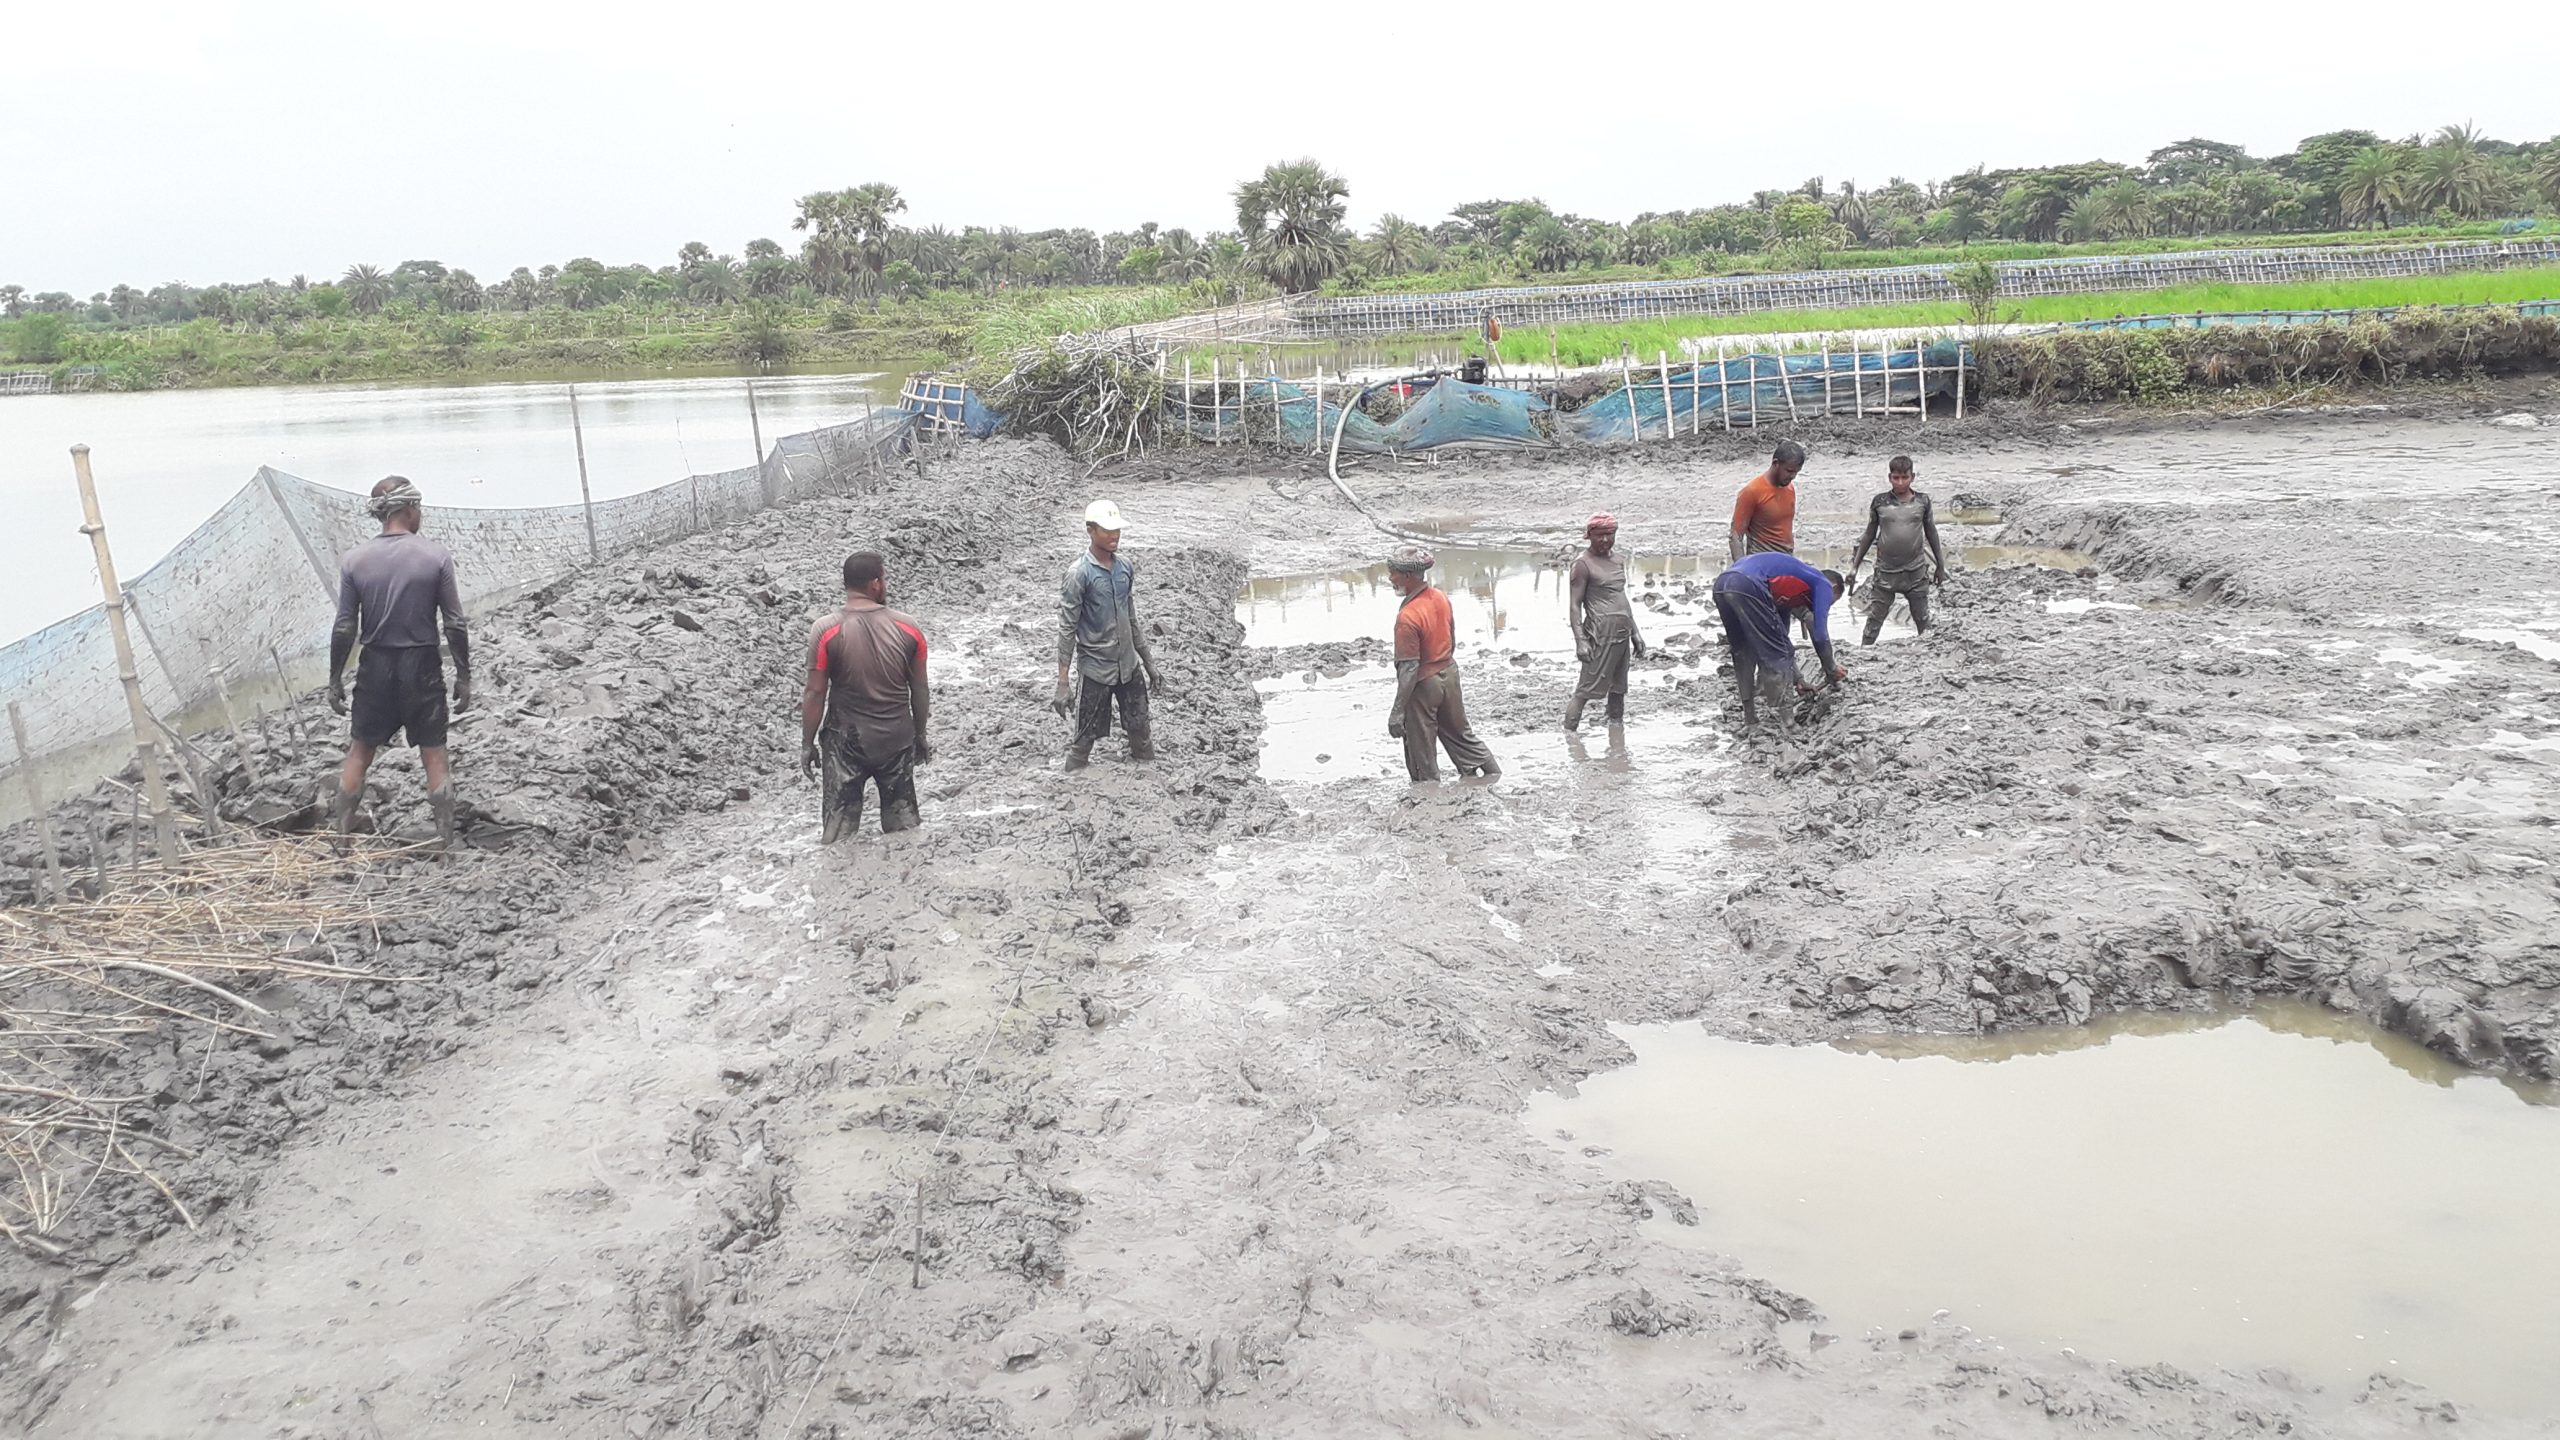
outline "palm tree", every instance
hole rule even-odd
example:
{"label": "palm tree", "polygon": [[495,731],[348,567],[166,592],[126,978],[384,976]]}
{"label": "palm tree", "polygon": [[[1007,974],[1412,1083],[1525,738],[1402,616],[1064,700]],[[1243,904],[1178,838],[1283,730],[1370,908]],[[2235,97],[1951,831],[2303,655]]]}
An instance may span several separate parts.
{"label": "palm tree", "polygon": [[747,242],[743,252],[746,260],[751,264],[759,260],[779,258],[783,255],[782,247],[776,242],[768,238],[758,238]]}
{"label": "palm tree", "polygon": [[1186,229],[1180,227],[1164,232],[1159,246],[1165,257],[1159,273],[1165,279],[1182,281],[1206,278],[1210,272],[1211,264],[1209,251]]}
{"label": "palm tree", "polygon": [[1980,211],[1969,198],[1959,195],[1929,216],[1924,226],[1925,232],[1933,239],[1963,246],[1986,233],[1989,227]]}
{"label": "palm tree", "polygon": [[0,314],[11,320],[22,318],[25,308],[25,287],[17,284],[0,285]]}
{"label": "palm tree", "polygon": [[734,257],[719,256],[706,259],[692,266],[686,273],[684,287],[686,297],[699,303],[718,305],[734,302],[742,296],[743,287]]}
{"label": "palm tree", "polygon": [[2151,204],[2149,192],[2139,181],[2127,179],[2104,186],[2091,194],[2098,210],[2103,234],[2115,238],[2148,234],[2151,221]]}
{"label": "palm tree", "polygon": [[1395,275],[1419,268],[1428,249],[1428,239],[1420,226],[1398,215],[1389,214],[1382,217],[1371,232],[1369,255],[1375,269],[1382,274]]}
{"label": "palm tree", "polygon": [[849,289],[876,294],[878,278],[890,260],[891,216],[908,208],[895,186],[876,182],[844,190],[813,193],[802,198],[792,228],[811,233],[802,253],[820,290],[834,294]]}
{"label": "palm tree", "polygon": [[1309,159],[1268,166],[1260,178],[1242,183],[1235,192],[1237,221],[1248,250],[1268,277],[1291,291],[1312,290],[1339,267],[1347,247],[1342,227],[1346,212],[1347,184]]}
{"label": "palm tree", "polygon": [[2338,200],[2344,217],[2350,225],[2376,224],[2388,228],[2394,208],[2401,204],[2403,189],[2403,153],[2394,147],[2370,146],[2357,151],[2342,174]]}
{"label": "palm tree", "polygon": [[2490,179],[2479,151],[2457,138],[2440,137],[2420,151],[2410,186],[2410,196],[2420,208],[2445,210],[2463,217],[2476,216],[2486,208]]}
{"label": "palm tree", "polygon": [[2082,196],[2068,207],[2059,223],[2058,234],[2066,241],[2094,241],[2105,237],[2108,217],[2105,205],[2095,191]]}
{"label": "palm tree", "polygon": [[2541,147],[2533,163],[2532,173],[2533,182],[2548,202],[2560,208],[2560,137]]}
{"label": "palm tree", "polygon": [[368,264],[357,264],[349,266],[342,279],[341,286],[352,308],[361,313],[377,312],[390,296],[389,278],[378,267]]}
{"label": "palm tree", "polygon": [[528,268],[520,266],[514,269],[501,287],[505,303],[520,311],[530,311],[539,303],[541,292],[540,284]]}
{"label": "palm tree", "polygon": [[1517,243],[1517,252],[1537,271],[1562,271],[1582,258],[1586,248],[1581,235],[1561,217],[1548,213],[1534,218]]}
{"label": "palm tree", "polygon": [[1842,181],[1839,187],[1839,194],[1830,202],[1833,219],[1846,229],[1855,240],[1862,244],[1869,240],[1871,212],[1867,197],[1861,195],[1853,181]]}

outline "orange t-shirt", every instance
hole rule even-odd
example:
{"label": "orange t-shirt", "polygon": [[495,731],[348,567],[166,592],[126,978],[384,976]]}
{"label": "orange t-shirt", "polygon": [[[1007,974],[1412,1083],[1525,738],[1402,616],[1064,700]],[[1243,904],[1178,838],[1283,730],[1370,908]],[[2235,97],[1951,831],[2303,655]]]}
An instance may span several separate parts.
{"label": "orange t-shirt", "polygon": [[1731,523],[1732,530],[1746,533],[1751,540],[1764,547],[1792,551],[1797,495],[1793,484],[1783,487],[1774,485],[1765,471],[1748,482],[1738,492]]}
{"label": "orange t-shirt", "polygon": [[1453,664],[1455,643],[1454,616],[1446,594],[1435,587],[1426,586],[1401,602],[1394,629],[1394,658],[1398,661],[1418,661],[1417,676],[1426,678],[1442,674]]}

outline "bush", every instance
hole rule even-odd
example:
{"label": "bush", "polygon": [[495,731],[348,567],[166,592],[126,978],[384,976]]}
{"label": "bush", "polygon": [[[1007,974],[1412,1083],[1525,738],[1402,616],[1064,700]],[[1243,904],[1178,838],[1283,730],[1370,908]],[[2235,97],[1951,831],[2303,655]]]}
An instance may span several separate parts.
{"label": "bush", "polygon": [[9,351],[15,360],[38,364],[55,364],[63,358],[68,325],[60,314],[36,313],[23,317],[10,327]]}
{"label": "bush", "polygon": [[2387,384],[2413,379],[2448,379],[2549,372],[2560,367],[2560,319],[2500,309],[2454,310],[2426,308],[2403,311],[2391,318],[2288,326],[2237,326],[2152,330],[2065,329],[2027,336],[1987,337],[1974,345],[1985,396],[2027,399],[2039,405],[2060,401],[2167,400],[2187,390],[2277,386]]}

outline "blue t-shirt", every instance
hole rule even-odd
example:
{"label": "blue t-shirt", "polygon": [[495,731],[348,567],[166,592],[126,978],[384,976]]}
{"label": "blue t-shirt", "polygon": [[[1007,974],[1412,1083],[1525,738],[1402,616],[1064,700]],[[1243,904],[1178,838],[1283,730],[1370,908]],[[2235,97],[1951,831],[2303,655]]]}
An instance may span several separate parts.
{"label": "blue t-shirt", "polygon": [[1730,571],[1746,574],[1764,583],[1781,576],[1789,576],[1805,582],[1810,589],[1812,600],[1810,627],[1815,648],[1827,663],[1832,652],[1827,625],[1827,617],[1836,599],[1833,587],[1819,570],[1790,554],[1778,552],[1763,552],[1746,556],[1729,567]]}

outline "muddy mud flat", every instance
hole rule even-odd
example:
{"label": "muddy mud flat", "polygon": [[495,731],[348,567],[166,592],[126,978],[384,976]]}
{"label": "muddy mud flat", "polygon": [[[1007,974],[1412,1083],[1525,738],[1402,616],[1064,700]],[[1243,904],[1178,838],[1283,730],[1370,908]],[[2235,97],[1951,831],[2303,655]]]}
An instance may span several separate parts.
{"label": "muddy mud flat", "polygon": [[[2475,1192],[2551,1193],[2555,1011],[2552,767],[2560,762],[2560,668],[2526,643],[2560,624],[2550,548],[2461,538],[2538,534],[2545,449],[2523,428],[2365,416],[1931,440],[1908,432],[1815,448],[1800,526],[1808,544],[1843,545],[1888,453],[1910,451],[1986,553],[1952,582],[1938,632],[1849,650],[1850,692],[1785,743],[1739,736],[1703,600],[1742,452],[1360,467],[1347,477],[1376,514],[1448,537],[1470,707],[1508,772],[1499,783],[1407,787],[1385,734],[1386,652],[1368,569],[1389,541],[1299,463],[1110,478],[1173,695],[1156,703],[1162,760],[1059,774],[1063,727],[1047,713],[1056,575],[1077,546],[1083,471],[1040,445],[996,441],[914,476],[574,581],[487,621],[483,709],[455,742],[475,821],[444,904],[389,940],[383,970],[427,978],[312,997],[284,1047],[226,1046],[160,1105],[170,1134],[226,1141],[178,1181],[217,1201],[193,1232],[138,1195],[95,1207],[72,1262],[0,1261],[0,1428],[31,1435],[1317,1435],[2553,1433],[2539,1309],[2505,1283],[2547,1260],[2530,1219]],[[2094,1205],[2089,1183],[2041,1206],[1899,1204],[1927,1175],[1880,1144],[1863,1170],[1820,1160],[1808,1135],[2010,1113],[1951,1080],[1912,1113],[1865,1102],[1839,1065],[1951,1065],[1956,1043],[1970,1072],[2085,1100],[1947,1138],[2026,1194],[2095,1161],[2002,1138],[2072,1124],[2184,1167],[2192,1208],[2291,1232],[2361,1331],[2241,1311],[2171,1345],[2179,1304],[2111,1305],[2103,1277],[2056,1286],[2073,1246],[2196,1233]],[[888,550],[893,594],[948,654],[921,832],[822,849],[793,762],[794,651],[856,545]],[[2305,1129],[2248,1084],[2301,1043],[2357,1058],[2354,1115],[2449,1148],[2366,1211],[2434,1217],[2473,1245],[2357,1229],[2353,1171],[2390,1153],[2296,1145],[2293,1188],[2238,1175],[2153,1112],[2137,1127],[2100,1100],[2153,1096],[2219,1128]],[[1619,514],[1652,641],[1620,731],[1558,729],[1571,668],[1555,568],[1582,513]],[[2043,1263],[1968,1266],[1939,1233],[1972,1218]],[[391,759],[374,809],[387,830],[419,823],[415,770]],[[2278,1043],[2215,1070],[2179,1045],[2266,1033]],[[2468,485],[2413,483],[2412,459],[2453,450]],[[2105,1057],[2069,1087],[2020,1067]],[[1893,1280],[1851,1283],[1835,1251]]]}

